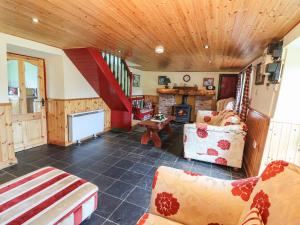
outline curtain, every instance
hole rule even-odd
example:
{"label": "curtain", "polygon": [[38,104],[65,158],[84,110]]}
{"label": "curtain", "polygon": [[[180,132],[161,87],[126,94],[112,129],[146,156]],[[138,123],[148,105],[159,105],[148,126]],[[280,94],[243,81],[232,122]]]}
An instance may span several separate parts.
{"label": "curtain", "polygon": [[243,73],[240,73],[238,76],[238,80],[236,94],[236,96],[235,109],[234,109],[239,115],[240,111],[241,99],[242,95],[243,85]]}
{"label": "curtain", "polygon": [[246,69],[245,76],[245,81],[243,89],[242,89],[243,91],[242,96],[243,94],[241,105],[240,118],[241,116],[242,121],[245,121],[246,119],[247,114],[249,106],[250,94],[249,92],[250,86],[250,79],[252,70],[252,66],[250,66]]}

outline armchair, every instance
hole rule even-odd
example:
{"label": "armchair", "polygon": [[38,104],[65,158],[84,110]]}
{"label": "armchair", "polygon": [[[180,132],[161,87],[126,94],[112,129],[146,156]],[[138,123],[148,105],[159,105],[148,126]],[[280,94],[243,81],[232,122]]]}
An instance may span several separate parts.
{"label": "armchair", "polygon": [[152,193],[149,212],[144,215],[137,223],[139,225],[177,225],[181,224],[190,225],[280,225],[298,225],[300,220],[300,199],[296,197],[300,195],[300,168],[292,164],[287,163],[283,161],[274,161],[268,165],[263,173],[258,177],[253,177],[237,180],[223,180],[205,176],[191,172],[176,169],[167,167],[159,167],[154,177],[152,188]]}

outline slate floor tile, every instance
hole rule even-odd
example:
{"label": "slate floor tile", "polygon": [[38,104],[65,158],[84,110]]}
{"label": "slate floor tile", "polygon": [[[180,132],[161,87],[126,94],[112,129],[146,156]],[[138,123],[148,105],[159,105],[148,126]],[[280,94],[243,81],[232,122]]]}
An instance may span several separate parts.
{"label": "slate floor tile", "polygon": [[128,160],[122,159],[124,160],[120,160],[117,164],[116,162],[115,166],[118,167],[125,169],[130,169],[134,164],[134,162]]}
{"label": "slate floor tile", "polygon": [[103,175],[99,175],[92,180],[90,181],[94,184],[98,186],[99,190],[99,191],[104,192],[107,188],[113,184],[115,180],[109,177]]}
{"label": "slate floor tile", "polygon": [[111,168],[111,165],[101,161],[96,161],[96,162],[86,167],[86,169],[97,173],[104,173],[106,171],[110,168]]}
{"label": "slate floor tile", "polygon": [[100,216],[95,213],[93,213],[90,219],[86,219],[85,221],[80,224],[82,225],[103,225],[106,220],[106,219]]}
{"label": "slate floor tile", "polygon": [[136,185],[144,176],[143,174],[132,172],[134,171],[128,171],[122,175],[119,179],[120,180],[127,183],[134,185]]}
{"label": "slate floor tile", "polygon": [[105,218],[108,218],[112,213],[120,204],[123,201],[119,199],[104,193],[100,193],[98,197],[98,206],[96,210],[96,214]]}
{"label": "slate floor tile", "polygon": [[106,176],[116,179],[120,178],[120,177],[127,171],[121,168],[116,167],[113,167],[109,168],[106,172],[102,173]]}
{"label": "slate floor tile", "polygon": [[6,173],[2,173],[4,174],[0,175],[0,184],[6,183],[7,182],[16,178],[16,176]]}
{"label": "slate floor tile", "polygon": [[145,174],[149,172],[152,168],[152,166],[143,164],[141,163],[136,163],[130,170],[138,173]]}
{"label": "slate floor tile", "polygon": [[127,202],[123,202],[118,208],[110,217],[109,219],[113,221],[114,222],[119,223],[123,225],[132,225],[136,224],[136,223],[140,217],[144,214],[145,210],[145,209],[142,208]]}
{"label": "slate floor tile", "polygon": [[88,170],[85,170],[81,171],[81,172],[77,174],[77,176],[84,179],[88,181],[90,181],[98,176],[99,174]]}
{"label": "slate floor tile", "polygon": [[126,199],[127,202],[131,203],[144,208],[147,209],[149,205],[151,195],[151,191],[150,190],[146,190],[138,187],[134,187],[136,188],[130,193]]}
{"label": "slate floor tile", "polygon": [[168,139],[167,135],[162,134],[163,143],[162,148],[155,148],[152,143],[145,145],[140,145],[140,139],[145,129],[141,127],[134,128],[133,131],[125,133],[118,133],[108,132],[95,139],[91,139],[84,142],[80,145],[72,145],[67,147],[63,147],[52,145],[44,145],[28,150],[19,152],[15,155],[18,158],[19,164],[0,171],[0,184],[25,174],[42,167],[50,165],[61,169],[90,181],[99,187],[99,203],[96,211],[90,220],[84,222],[83,224],[128,225],[126,224],[135,225],[140,216],[144,213],[149,204],[154,174],[158,166],[167,166],[192,171],[222,179],[238,179],[246,177],[243,171],[233,171],[231,168],[194,160],[190,162],[183,158],[183,149],[182,144],[183,126],[179,124],[173,124],[173,134],[172,138]]}
{"label": "slate floor tile", "polygon": [[153,178],[148,176],[144,176],[137,184],[138,187],[140,187],[144,189],[151,190],[152,186]]}
{"label": "slate floor tile", "polygon": [[129,193],[134,187],[133,185],[120,181],[116,181],[104,192],[106,193],[121,199],[125,199],[126,197]]}

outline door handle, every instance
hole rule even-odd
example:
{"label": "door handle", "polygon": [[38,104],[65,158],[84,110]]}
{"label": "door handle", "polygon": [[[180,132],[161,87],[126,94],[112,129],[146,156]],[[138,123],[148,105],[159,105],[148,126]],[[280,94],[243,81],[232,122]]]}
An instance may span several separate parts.
{"label": "door handle", "polygon": [[45,99],[43,97],[41,100],[42,107],[46,106],[45,105]]}

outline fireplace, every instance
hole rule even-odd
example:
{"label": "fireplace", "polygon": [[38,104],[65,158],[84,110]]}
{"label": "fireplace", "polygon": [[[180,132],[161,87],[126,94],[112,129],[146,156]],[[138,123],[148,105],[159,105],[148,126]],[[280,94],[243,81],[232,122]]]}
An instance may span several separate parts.
{"label": "fireplace", "polygon": [[175,118],[175,121],[181,123],[189,123],[190,121],[191,111],[192,107],[186,103],[188,102],[187,101],[188,95],[183,95],[182,98],[182,103],[173,106],[173,110]]}

